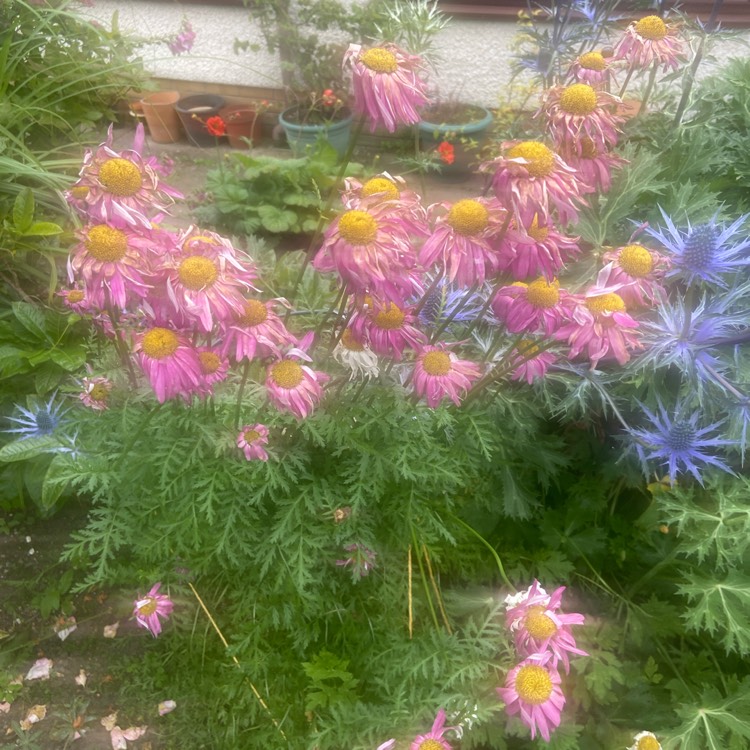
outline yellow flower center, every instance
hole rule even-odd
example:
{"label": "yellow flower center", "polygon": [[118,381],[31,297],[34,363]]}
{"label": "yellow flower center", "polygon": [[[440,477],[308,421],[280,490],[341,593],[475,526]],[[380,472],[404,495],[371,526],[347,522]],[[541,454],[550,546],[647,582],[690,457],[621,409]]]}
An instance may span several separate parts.
{"label": "yellow flower center", "polygon": [[422,361],[422,366],[426,373],[432,376],[443,376],[449,373],[451,369],[451,362],[450,357],[446,352],[440,351],[430,351],[423,356]]}
{"label": "yellow flower center", "polygon": [[623,247],[620,253],[618,262],[621,268],[629,275],[636,278],[642,278],[648,276],[651,272],[653,268],[653,259],[651,254],[645,247],[635,244]]}
{"label": "yellow flower center", "polygon": [[463,235],[470,236],[478,234],[487,227],[489,219],[489,214],[487,208],[477,201],[470,199],[463,199],[456,202],[451,208],[448,214],[446,221],[454,230]]}
{"label": "yellow flower center", "polygon": [[128,197],[135,195],[142,188],[142,176],[138,167],[132,162],[126,159],[118,158],[111,158],[102,164],[99,171],[99,183],[115,196]]}
{"label": "yellow flower center", "polygon": [[395,73],[398,68],[398,64],[396,56],[386,49],[376,47],[367,51],[360,56],[360,61],[367,67],[379,73]]}
{"label": "yellow flower center", "polygon": [[586,307],[594,314],[600,314],[608,312],[625,312],[626,308],[625,304],[621,297],[615,293],[609,293],[599,296],[586,299]]}
{"label": "yellow flower center", "polygon": [[559,300],[559,283],[555,280],[549,282],[542,277],[540,277],[528,285],[526,296],[529,303],[538,308],[550,308],[557,304]]}
{"label": "yellow flower center", "polygon": [[667,35],[668,31],[667,27],[663,20],[658,16],[654,15],[650,15],[639,20],[635,25],[635,30],[637,34],[646,39],[655,41],[663,39]]}
{"label": "yellow flower center", "polygon": [[250,443],[254,442],[260,437],[260,433],[255,430],[248,430],[244,432],[244,438],[245,442]]}
{"label": "yellow flower center", "polygon": [[383,194],[383,200],[389,200],[398,199],[400,196],[400,192],[394,182],[386,178],[381,177],[377,177],[369,180],[363,185],[361,190],[362,196],[367,197],[376,194]]}
{"label": "yellow flower center", "polygon": [[571,114],[580,116],[584,116],[590,114],[596,109],[597,103],[597,98],[596,91],[589,85],[580,83],[567,86],[560,95],[560,105],[562,109]]}
{"label": "yellow flower center", "polygon": [[393,303],[389,303],[387,308],[377,313],[374,318],[375,325],[382,329],[389,330],[395,330],[401,328],[405,319],[405,315],[399,307]]}
{"label": "yellow flower center", "polygon": [[539,352],[539,348],[532,340],[528,339],[523,339],[517,344],[516,348],[519,354],[520,354],[524,357],[529,357]]}
{"label": "yellow flower center", "polygon": [[67,300],[72,303],[77,303],[83,301],[85,295],[83,291],[79,290],[71,290],[67,296]]}
{"label": "yellow flower center", "polygon": [[592,51],[583,54],[577,59],[580,66],[586,69],[598,71],[605,71],[607,64],[605,59],[600,52]]}
{"label": "yellow flower center", "polygon": [[89,392],[89,397],[96,401],[100,401],[102,402],[107,400],[109,395],[109,388],[103,384],[98,383],[93,386]]}
{"label": "yellow flower center", "polygon": [[515,679],[515,689],[521,699],[525,702],[534,705],[540,705],[546,702],[552,693],[553,687],[553,683],[547,670],[540,666],[536,665],[528,665],[520,668]]}
{"label": "yellow flower center", "polygon": [[164,328],[156,327],[147,332],[144,336],[142,342],[142,351],[149,357],[155,359],[163,359],[174,354],[179,345],[179,340],[177,336],[174,332]]}
{"label": "yellow flower center", "polygon": [[554,635],[557,631],[557,627],[553,620],[544,612],[544,608],[540,606],[535,606],[530,608],[524,619],[524,626],[528,633],[534,638],[538,640],[544,640]]}
{"label": "yellow flower center", "polygon": [[421,741],[418,746],[418,750],[444,750],[445,746],[440,741],[430,738]]}
{"label": "yellow flower center", "polygon": [[157,600],[152,597],[146,597],[145,603],[140,605],[138,609],[139,614],[143,615],[148,616],[156,612],[157,608]]}
{"label": "yellow flower center", "polygon": [[77,199],[82,199],[86,197],[89,192],[89,188],[86,186],[76,186],[70,189],[71,196]]}
{"label": "yellow flower center", "polygon": [[581,149],[581,157],[592,159],[598,155],[598,151],[594,142],[591,138],[584,136],[579,141]]}
{"label": "yellow flower center", "polygon": [[350,328],[347,328],[344,332],[341,338],[341,344],[348,350],[357,352],[364,351],[364,346],[361,342],[357,340]]}
{"label": "yellow flower center", "polygon": [[182,284],[190,290],[197,291],[210,286],[215,282],[218,276],[218,270],[214,262],[207,257],[197,256],[191,256],[182,261],[178,270],[178,275]]}
{"label": "yellow flower center", "polygon": [[85,242],[87,252],[98,261],[105,262],[117,262],[124,256],[127,250],[127,235],[122,231],[102,224],[93,226],[88,230]]}
{"label": "yellow flower center", "polygon": [[198,353],[202,374],[213,374],[221,367],[221,359],[215,352],[208,351]]}
{"label": "yellow flower center", "polygon": [[274,364],[271,369],[271,379],[280,387],[286,389],[292,389],[299,385],[303,378],[303,370],[295,361],[286,359]]}
{"label": "yellow flower center", "polygon": [[638,740],[636,750],[661,750],[661,745],[655,737],[649,736],[645,736]]}
{"label": "yellow flower center", "polygon": [[548,176],[553,172],[555,164],[554,159],[554,153],[545,145],[536,141],[526,141],[512,147],[507,153],[507,157],[511,159],[522,158],[526,160],[525,168],[531,177],[544,177]]}
{"label": "yellow flower center", "polygon": [[538,215],[535,215],[531,225],[526,230],[528,236],[538,242],[544,242],[547,238],[549,234],[549,228],[545,227],[539,227],[538,222]]}
{"label": "yellow flower center", "polygon": [[245,313],[239,318],[239,322],[244,325],[250,327],[258,325],[266,321],[268,317],[268,311],[266,305],[257,300],[245,300]]}
{"label": "yellow flower center", "polygon": [[351,210],[343,214],[339,220],[338,229],[339,233],[349,244],[357,246],[369,244],[375,240],[377,233],[378,225],[374,218],[365,211],[359,210]]}

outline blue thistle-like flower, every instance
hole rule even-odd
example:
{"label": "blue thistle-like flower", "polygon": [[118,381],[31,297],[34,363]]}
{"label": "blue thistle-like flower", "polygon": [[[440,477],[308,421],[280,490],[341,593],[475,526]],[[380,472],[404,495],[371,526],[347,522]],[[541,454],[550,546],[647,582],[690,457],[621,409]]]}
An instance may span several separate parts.
{"label": "blue thistle-like flower", "polygon": [[[480,313],[485,304],[487,291],[483,289],[471,294],[465,289],[457,289],[445,282],[441,282],[428,295],[427,299],[419,313],[418,317],[420,324],[426,328],[438,327],[451,317],[457,309],[458,311],[452,319],[452,323],[471,323]],[[485,315],[485,320],[491,323],[493,318],[489,310]],[[465,297],[470,294],[469,298],[462,304]]]}
{"label": "blue thistle-like flower", "polygon": [[20,417],[7,417],[8,420],[21,426],[4,430],[6,432],[22,435],[20,439],[47,436],[55,432],[62,422],[64,414],[69,410],[63,408],[62,404],[54,403],[58,393],[54,393],[47,402],[27,408],[20,405],[15,405],[21,415]]}
{"label": "blue thistle-like flower", "polygon": [[729,473],[733,473],[727,464],[719,458],[705,451],[707,449],[736,444],[735,441],[709,435],[727,420],[722,420],[702,428],[698,426],[701,418],[700,410],[685,417],[685,405],[677,405],[673,418],[669,416],[663,405],[658,403],[658,414],[647,409],[643,404],[639,404],[651,422],[652,429],[638,429],[632,428],[628,431],[637,441],[635,446],[644,468],[648,461],[656,460],[668,468],[670,481],[674,482],[678,473],[688,470],[702,486],[703,482],[699,467],[703,465],[711,465]]}
{"label": "blue thistle-like flower", "polygon": [[688,220],[686,231],[679,230],[661,207],[660,209],[666,225],[666,231],[647,227],[646,232],[661,243],[669,252],[673,267],[667,274],[667,278],[683,278],[689,285],[698,281],[712,283],[725,288],[729,285],[722,275],[733,273],[750,263],[750,259],[745,251],[750,247],[750,236],[746,233],[744,239],[736,240],[735,237],[749,215],[744,215],[726,227],[716,221],[717,214],[707,223],[693,227]]}

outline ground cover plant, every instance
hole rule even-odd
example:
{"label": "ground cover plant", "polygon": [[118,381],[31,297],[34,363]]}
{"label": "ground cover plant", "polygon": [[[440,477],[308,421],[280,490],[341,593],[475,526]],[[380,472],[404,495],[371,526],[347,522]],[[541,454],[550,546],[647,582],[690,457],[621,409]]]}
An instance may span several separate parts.
{"label": "ground cover plant", "polygon": [[[742,195],[725,188],[737,164],[715,165],[713,188],[673,177],[679,144],[693,142],[704,114],[695,102],[685,26],[655,14],[609,27],[594,13],[591,34],[566,41],[564,19],[555,8],[555,44],[537,71],[544,83],[531,134],[499,143],[483,165],[488,194],[427,206],[402,178],[387,174],[341,180],[324,207],[308,252],[277,256],[249,237],[246,245],[196,226],[172,232],[164,215],[178,197],[144,153],[143,132],[137,129],[132,148],[115,150],[110,136],[89,154],[67,197],[78,221],[61,296],[76,321],[91,324],[81,379],[7,414],[9,434],[0,460],[16,466],[43,456],[49,463],[42,490],[53,508],[75,493],[91,502],[86,521],[69,542],[62,560],[75,571],[60,601],[65,629],[76,612],[67,592],[131,591],[132,601],[116,610],[121,626],[155,636],[125,676],[129,695],[177,703],[163,722],[142,712],[104,720],[114,748],[146,741],[146,723],[163,747],[404,748],[611,748],[693,750],[748,747],[750,737],[747,535],[748,531],[746,309],[750,239]],[[361,127],[415,125],[427,100],[418,57],[387,43],[351,46],[344,58]],[[20,681],[9,670],[0,697],[18,746],[44,736],[44,719],[32,722],[30,684],[55,668],[29,648]],[[641,114],[628,122],[620,99],[641,82]],[[679,97],[659,96],[672,71],[685,71]]]}

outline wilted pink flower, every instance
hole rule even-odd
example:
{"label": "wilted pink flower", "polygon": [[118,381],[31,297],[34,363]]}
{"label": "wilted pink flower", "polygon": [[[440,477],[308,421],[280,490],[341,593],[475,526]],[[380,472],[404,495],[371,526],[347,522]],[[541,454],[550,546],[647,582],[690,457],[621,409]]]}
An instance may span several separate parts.
{"label": "wilted pink flower", "polygon": [[608,62],[601,52],[595,51],[589,51],[578,56],[570,68],[570,75],[580,82],[596,86],[601,86],[609,82],[610,78],[610,67]]}
{"label": "wilted pink flower", "polygon": [[137,599],[134,603],[134,608],[133,615],[140,626],[149,630],[154,637],[158,636],[162,630],[160,618],[166,620],[172,612],[174,606],[169,596],[158,593],[161,583],[159,582],[153,586],[145,597]]}
{"label": "wilted pink flower", "polygon": [[281,411],[289,411],[299,419],[303,419],[311,413],[322,398],[323,392],[322,385],[328,381],[329,377],[326,373],[314,370],[304,364],[300,364],[297,360],[312,361],[305,351],[313,341],[312,331],[300,341],[298,347],[293,348],[279,360],[269,365],[265,383],[269,399],[274,406]]}
{"label": "wilted pink flower", "polygon": [[80,400],[87,406],[98,411],[102,411],[107,409],[109,396],[113,386],[112,381],[105,377],[101,376],[95,377],[84,377],[82,381],[83,385],[83,390],[79,395]]}
{"label": "wilted pink flower", "polygon": [[96,150],[85,155],[78,180],[67,194],[68,202],[89,221],[105,224],[118,221],[131,225],[139,225],[148,229],[152,226],[148,215],[167,209],[181,193],[161,183],[155,171],[141,156],[145,139],[143,125],[138,123],[133,148],[117,152],[112,149],[113,133],[111,125],[106,140]]}
{"label": "wilted pink flower", "polygon": [[163,327],[154,327],[139,336],[136,345],[140,363],[149,380],[159,402],[180,396],[189,401],[192,395],[199,392],[203,386],[203,374],[198,353],[186,337],[182,334]]}
{"label": "wilted pink flower", "polygon": [[558,329],[567,317],[566,302],[569,297],[568,292],[560,288],[556,278],[549,281],[542,276],[530,283],[517,282],[499,289],[492,301],[492,308],[496,317],[503,322],[511,333],[543,333],[548,336]]}
{"label": "wilted pink flower", "polygon": [[519,225],[528,226],[537,215],[539,223],[545,225],[554,219],[553,213],[557,213],[558,221],[563,225],[577,221],[579,206],[586,204],[582,197],[582,186],[575,170],[565,163],[561,157],[539,141],[511,141],[502,143],[504,153],[493,160],[482,164],[479,170],[492,173],[492,187],[498,200],[505,206],[512,210]]}
{"label": "wilted pink flower", "polygon": [[427,344],[427,336],[414,325],[415,317],[408,308],[402,308],[394,303],[369,305],[369,309],[356,312],[352,318],[350,325],[353,338],[369,345],[373,352],[382,356],[390,356],[399,362],[403,357],[405,347],[415,349]]}
{"label": "wilted pink flower", "polygon": [[187,18],[183,18],[179,31],[171,40],[167,42],[167,45],[173,55],[178,55],[184,52],[188,52],[192,49],[196,35],[192,27],[190,22]]}
{"label": "wilted pink flower", "polygon": [[565,697],[560,687],[561,681],[559,673],[550,663],[552,657],[550,653],[530,655],[508,673],[504,687],[496,689],[506,707],[506,712],[510,715],[518,714],[522,722],[530,728],[532,740],[539,733],[545,741],[550,742],[551,732],[559,726],[561,719],[561,713],[565,703]]}
{"label": "wilted pink flower", "polygon": [[437,263],[450,283],[462,288],[484,283],[485,279],[496,272],[499,258],[496,244],[507,227],[507,212],[497,199],[461,199],[452,204],[446,202],[430,207],[434,214],[441,209],[444,214],[437,216],[435,227],[431,235],[424,243],[419,253],[419,263],[427,268]]}
{"label": "wilted pink flower", "polygon": [[579,178],[583,184],[583,192],[608,192],[611,186],[611,176],[612,170],[620,168],[627,163],[625,159],[615,154],[599,149],[589,137],[583,137],[578,144],[569,145],[564,147],[561,152],[568,165],[577,170]]}
{"label": "wilted pink flower", "polygon": [[435,408],[446,397],[450,398],[456,406],[460,405],[462,396],[481,375],[480,366],[470,361],[460,359],[452,352],[446,351],[444,346],[428,346],[422,348],[417,355],[413,377],[415,393],[420,397],[425,397],[429,408]]}
{"label": "wilted pink flower", "polygon": [[539,351],[538,347],[532,340],[522,339],[516,346],[517,353],[512,356],[511,363],[515,366],[511,374],[511,380],[524,380],[530,385],[536,380],[544,377],[551,364],[557,360],[557,355],[549,351]]}
{"label": "wilted pink flower", "polygon": [[643,308],[651,307],[659,301],[666,298],[666,292],[662,280],[669,266],[669,260],[657,252],[638,244],[629,244],[603,254],[603,259],[606,264],[599,272],[596,283],[596,287],[618,287],[617,292],[623,300],[628,308],[638,307]]}
{"label": "wilted pink flower", "polygon": [[431,729],[428,733],[417,736],[412,742],[410,746],[410,750],[452,750],[452,746],[447,741],[444,737],[445,732],[453,730],[453,727],[445,727],[446,714],[442,707],[437,713]]}
{"label": "wilted pink flower", "polygon": [[289,306],[285,299],[276,298],[265,302],[253,299],[243,299],[244,313],[235,316],[231,322],[222,324],[223,338],[222,352],[224,356],[231,353],[237,363],[245,359],[251,360],[256,357],[279,356],[282,348],[290,344],[296,343],[296,339],[286,328],[283,322],[274,309],[279,304]]}
{"label": "wilted pink flower", "polygon": [[242,427],[236,441],[237,445],[243,452],[247,461],[255,460],[268,461],[268,454],[263,446],[267,444],[269,431],[266,426],[259,423],[251,426],[249,425]]}
{"label": "wilted pink flower", "polygon": [[390,132],[394,132],[399,125],[411,125],[420,121],[421,117],[418,109],[428,103],[424,82],[419,77],[422,61],[418,56],[410,55],[389,44],[364,51],[361,45],[351,44],[344,56],[344,65],[351,68],[355,112],[369,117],[371,133],[381,124]]}
{"label": "wilted pink flower", "polygon": [[629,25],[615,48],[615,60],[625,60],[632,67],[641,69],[649,67],[653,64],[663,65],[664,72],[671,68],[676,70],[679,65],[680,58],[684,56],[682,43],[678,37],[676,29],[667,25],[659,16],[649,15]]}
{"label": "wilted pink flower", "polygon": [[376,552],[358,543],[354,543],[343,546],[344,551],[350,554],[346,559],[336,560],[336,566],[350,568],[355,581],[362,577],[366,577],[376,564]]}
{"label": "wilted pink flower", "polygon": [[354,334],[351,328],[346,328],[333,352],[333,357],[350,371],[349,380],[359,377],[370,378],[377,378],[379,374],[378,356]]}

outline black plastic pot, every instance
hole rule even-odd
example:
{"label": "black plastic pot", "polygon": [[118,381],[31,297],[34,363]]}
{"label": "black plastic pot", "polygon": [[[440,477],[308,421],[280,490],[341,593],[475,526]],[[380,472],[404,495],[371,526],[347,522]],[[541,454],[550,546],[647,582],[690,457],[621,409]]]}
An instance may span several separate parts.
{"label": "black plastic pot", "polygon": [[225,100],[222,96],[207,94],[200,94],[180,98],[175,107],[189,140],[192,144],[200,147],[217,145],[219,138],[209,133],[206,126],[206,122],[210,117],[217,116],[219,112],[225,105]]}

